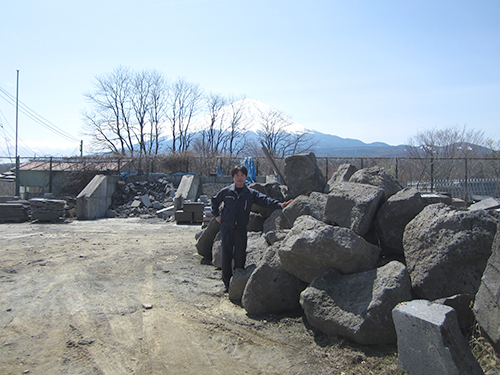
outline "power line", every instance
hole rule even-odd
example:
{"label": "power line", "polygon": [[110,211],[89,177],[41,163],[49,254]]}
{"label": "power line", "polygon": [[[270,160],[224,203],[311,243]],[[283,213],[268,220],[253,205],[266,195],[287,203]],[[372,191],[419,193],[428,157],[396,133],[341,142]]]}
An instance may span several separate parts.
{"label": "power line", "polygon": [[[0,128],[2,128],[5,142],[6,143],[7,151],[6,156],[7,154],[9,158],[15,158],[15,156],[11,156],[11,152],[9,148],[10,143],[12,142],[11,137],[12,139],[12,134],[9,138],[8,130],[10,130],[6,128],[0,120]],[[35,151],[33,151],[20,137],[19,140],[23,145],[23,148],[25,152],[27,154],[31,153],[35,155]],[[0,114],[4,119],[8,127],[13,134],[15,134],[15,131],[2,111],[0,109]],[[30,152],[26,152],[27,150]]]}
{"label": "power line", "polygon": [[[81,141],[70,134],[61,129],[37,113],[21,101],[19,101],[19,108],[21,112],[36,122],[56,134],[63,138],[72,142],[78,142]],[[8,93],[7,91],[0,87],[0,96],[11,105],[15,106],[15,97]]]}

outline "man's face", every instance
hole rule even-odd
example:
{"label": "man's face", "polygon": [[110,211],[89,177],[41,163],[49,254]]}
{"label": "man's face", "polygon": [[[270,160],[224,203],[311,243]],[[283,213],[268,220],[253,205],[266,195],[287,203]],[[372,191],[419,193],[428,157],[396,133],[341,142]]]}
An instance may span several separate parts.
{"label": "man's face", "polygon": [[240,171],[237,172],[237,173],[233,175],[233,180],[237,188],[242,188],[245,184],[246,178],[247,176],[243,173]]}

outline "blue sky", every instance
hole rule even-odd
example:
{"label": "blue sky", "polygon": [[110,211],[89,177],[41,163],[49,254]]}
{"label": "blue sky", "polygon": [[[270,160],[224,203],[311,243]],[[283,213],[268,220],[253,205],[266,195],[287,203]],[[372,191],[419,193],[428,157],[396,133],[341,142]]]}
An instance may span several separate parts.
{"label": "blue sky", "polygon": [[[174,0],[113,1],[108,0],[77,2],[53,0],[38,1],[20,0],[2,3],[0,29],[0,87],[14,96],[16,91],[16,69],[20,71],[20,100],[34,111],[79,140],[84,138],[81,133],[81,111],[88,106],[83,97],[83,92],[91,90],[95,77],[111,72],[120,65],[138,70],[155,69],[172,80],[181,77],[210,92],[255,98],[283,112],[305,127],[346,138],[355,138],[367,143],[378,141],[394,145],[406,143],[411,136],[422,130],[460,125],[483,132],[496,141],[500,137],[500,0],[453,1],[321,0],[302,1]],[[49,154],[58,155],[78,154],[79,142],[69,142],[21,114],[19,120],[20,154],[26,156]],[[15,108],[0,97],[0,156],[14,155]],[[11,140],[10,152],[6,147],[5,137]]]}

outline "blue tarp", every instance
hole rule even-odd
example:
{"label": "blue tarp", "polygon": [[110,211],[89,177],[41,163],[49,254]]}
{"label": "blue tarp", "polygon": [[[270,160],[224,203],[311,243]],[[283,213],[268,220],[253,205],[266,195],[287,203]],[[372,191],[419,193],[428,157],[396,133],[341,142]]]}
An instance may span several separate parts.
{"label": "blue tarp", "polygon": [[247,168],[248,172],[246,182],[248,184],[252,183],[256,181],[256,173],[254,164],[253,159],[252,157],[245,157],[245,159],[243,161],[244,166]]}

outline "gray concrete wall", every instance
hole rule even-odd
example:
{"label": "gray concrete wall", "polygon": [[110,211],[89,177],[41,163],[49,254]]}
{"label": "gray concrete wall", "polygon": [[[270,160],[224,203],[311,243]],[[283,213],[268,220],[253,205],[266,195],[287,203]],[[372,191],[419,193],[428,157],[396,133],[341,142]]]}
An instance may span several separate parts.
{"label": "gray concrete wall", "polygon": [[120,176],[106,175],[96,175],[86,187],[79,194],[76,199],[76,211],[77,219],[82,220],[96,219],[97,218],[105,217],[108,209],[111,204],[111,199],[116,187],[117,182],[120,178]]}

